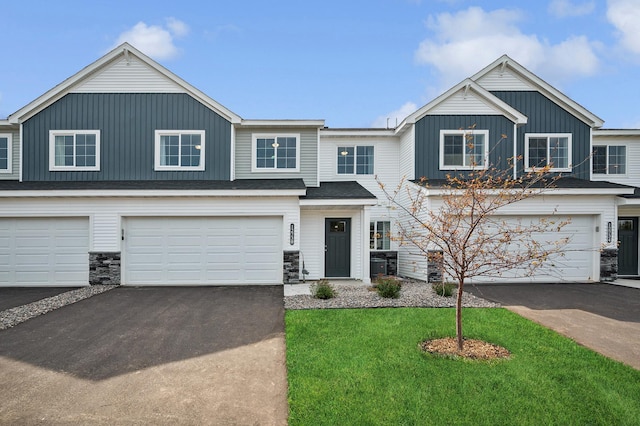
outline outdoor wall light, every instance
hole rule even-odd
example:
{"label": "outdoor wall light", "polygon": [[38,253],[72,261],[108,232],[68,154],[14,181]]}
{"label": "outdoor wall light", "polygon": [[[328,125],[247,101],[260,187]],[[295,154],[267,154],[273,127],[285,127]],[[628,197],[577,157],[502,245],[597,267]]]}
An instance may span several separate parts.
{"label": "outdoor wall light", "polygon": [[294,245],[295,243],[295,226],[292,222],[290,225],[290,245]]}
{"label": "outdoor wall light", "polygon": [[612,222],[610,221],[608,222],[607,223],[607,243],[611,243],[612,239]]}

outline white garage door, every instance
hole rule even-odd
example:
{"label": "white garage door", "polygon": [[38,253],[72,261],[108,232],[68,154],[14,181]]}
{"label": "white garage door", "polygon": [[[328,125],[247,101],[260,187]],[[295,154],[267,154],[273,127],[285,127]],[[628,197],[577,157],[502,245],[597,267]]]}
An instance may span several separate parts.
{"label": "white garage door", "polygon": [[88,285],[89,265],[89,218],[0,218],[0,286],[77,286]]}
{"label": "white garage door", "polygon": [[278,217],[229,217],[219,218],[204,217],[144,218],[126,218],[125,225],[123,262],[125,271],[124,284],[133,285],[274,284],[282,284],[282,219]]}
{"label": "white garage door", "polygon": [[[569,224],[565,225],[560,232],[550,232],[531,236],[548,247],[555,242],[567,237],[570,242],[563,248],[563,255],[556,255],[552,257],[541,267],[535,270],[532,276],[522,277],[522,271],[505,271],[501,277],[490,279],[484,277],[473,280],[475,282],[494,282],[498,281],[507,282],[577,282],[595,280],[599,280],[599,246],[595,231],[595,218],[591,216],[555,216],[546,218],[557,222],[569,220]],[[538,218],[534,217],[528,221],[522,218],[520,223],[525,226],[532,221],[537,224]],[[517,218],[504,218],[506,220],[516,222]]]}

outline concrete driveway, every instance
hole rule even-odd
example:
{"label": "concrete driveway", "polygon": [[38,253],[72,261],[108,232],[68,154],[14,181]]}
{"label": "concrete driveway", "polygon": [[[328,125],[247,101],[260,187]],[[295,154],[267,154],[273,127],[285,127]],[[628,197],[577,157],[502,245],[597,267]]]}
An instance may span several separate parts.
{"label": "concrete driveway", "polygon": [[465,290],[477,296],[500,303],[507,308],[523,316],[558,332],[604,355],[627,364],[640,370],[640,289],[624,287],[608,284],[586,283],[584,284],[481,284],[474,286],[465,286]]}
{"label": "concrete driveway", "polygon": [[252,287],[119,288],[64,307],[0,332],[0,424],[287,424],[287,388],[285,358],[283,290],[281,286]]}

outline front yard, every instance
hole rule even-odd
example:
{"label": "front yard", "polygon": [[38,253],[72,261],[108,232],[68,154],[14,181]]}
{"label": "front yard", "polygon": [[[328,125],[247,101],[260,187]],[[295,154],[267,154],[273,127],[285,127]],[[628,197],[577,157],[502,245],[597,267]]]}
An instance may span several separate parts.
{"label": "front yard", "polygon": [[443,359],[422,353],[417,346],[424,339],[451,335],[454,331],[454,309],[395,308],[386,309],[290,310],[285,313],[290,416],[290,425],[383,424],[528,424],[602,424],[637,425],[640,418],[640,372],[593,352],[556,333],[503,309],[464,309],[465,337],[481,339],[506,347],[512,354],[511,359],[491,362]]}

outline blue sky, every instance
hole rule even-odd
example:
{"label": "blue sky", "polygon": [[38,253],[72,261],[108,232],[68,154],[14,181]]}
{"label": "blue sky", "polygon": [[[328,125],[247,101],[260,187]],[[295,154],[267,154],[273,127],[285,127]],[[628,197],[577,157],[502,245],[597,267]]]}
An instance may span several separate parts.
{"label": "blue sky", "polygon": [[4,60],[0,70],[0,115],[3,119],[125,40],[245,119],[325,119],[328,127],[358,127],[385,126],[388,116],[393,124],[463,79],[470,76],[505,53],[606,121],[604,128],[640,128],[640,0],[543,0],[534,2],[442,0],[202,1],[119,1],[33,1],[26,0],[2,4]]}

